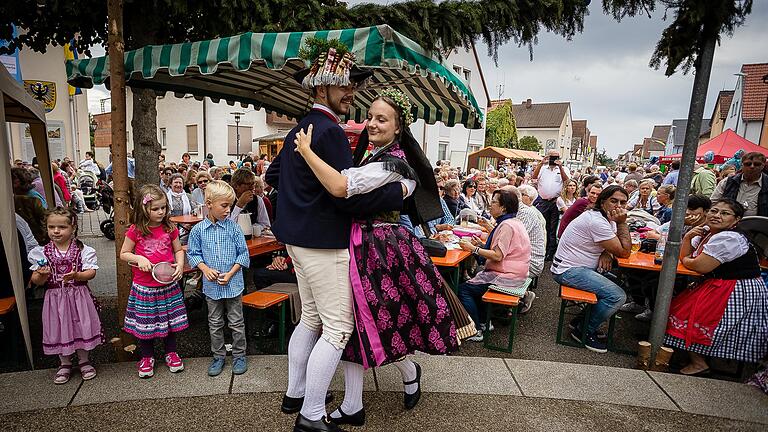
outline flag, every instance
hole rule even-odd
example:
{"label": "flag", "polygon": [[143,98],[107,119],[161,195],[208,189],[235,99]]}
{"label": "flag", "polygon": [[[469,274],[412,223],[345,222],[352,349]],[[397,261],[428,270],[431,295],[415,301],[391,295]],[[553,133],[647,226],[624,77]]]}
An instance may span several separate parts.
{"label": "flag", "polygon": [[[64,45],[64,50],[65,60],[73,60],[78,59],[78,55],[76,49],[72,46],[74,43],[74,39],[69,43]],[[82,90],[78,87],[74,87],[68,84],[69,95],[72,96],[82,94]]]}

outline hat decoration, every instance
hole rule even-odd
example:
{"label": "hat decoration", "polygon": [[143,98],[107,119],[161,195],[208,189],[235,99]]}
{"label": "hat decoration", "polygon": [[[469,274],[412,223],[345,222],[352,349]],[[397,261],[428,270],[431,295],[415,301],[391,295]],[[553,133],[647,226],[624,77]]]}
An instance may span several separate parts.
{"label": "hat decoration", "polygon": [[398,89],[389,88],[380,92],[379,96],[387,97],[397,104],[400,109],[402,117],[406,126],[411,124],[414,120],[412,110],[412,105],[407,95]]}
{"label": "hat decoration", "polygon": [[301,80],[301,86],[308,89],[318,86],[330,85],[335,86],[346,86],[353,83],[350,74],[355,64],[355,56],[350,52],[348,47],[337,39],[327,40],[314,37],[305,40],[305,44],[298,52],[299,57],[312,63],[308,72]]}

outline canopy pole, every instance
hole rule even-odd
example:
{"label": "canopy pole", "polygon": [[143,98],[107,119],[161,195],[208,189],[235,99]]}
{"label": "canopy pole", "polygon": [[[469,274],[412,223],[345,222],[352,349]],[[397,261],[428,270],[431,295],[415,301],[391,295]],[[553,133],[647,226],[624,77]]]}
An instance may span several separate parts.
{"label": "canopy pole", "polygon": [[678,181],[678,186],[672,210],[672,219],[670,223],[669,236],[663,259],[650,333],[651,351],[651,359],[650,364],[655,364],[656,355],[663,342],[668,320],[669,308],[672,297],[681,244],[682,233],[687,205],[687,199],[691,186],[698,144],[698,139],[710,76],[714,53],[718,35],[718,31],[713,31],[705,27],[704,31],[710,31],[697,57],[697,61],[684,143]]}
{"label": "canopy pole", "polygon": [[118,328],[120,328],[120,339],[122,343],[118,344],[117,355],[119,360],[128,360],[128,355],[123,348],[132,343],[132,338],[122,330],[123,326],[130,288],[132,278],[128,264],[120,260],[120,252],[125,236],[130,208],[129,197],[129,185],[127,167],[126,128],[126,98],[124,56],[125,48],[123,36],[123,0],[108,0],[108,45],[110,76],[111,108],[111,145],[114,193],[115,244],[118,300]]}

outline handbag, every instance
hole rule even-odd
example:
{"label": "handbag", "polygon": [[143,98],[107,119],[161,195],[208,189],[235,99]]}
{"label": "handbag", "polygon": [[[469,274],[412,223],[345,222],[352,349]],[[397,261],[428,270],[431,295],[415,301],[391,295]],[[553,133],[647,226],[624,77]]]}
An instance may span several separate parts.
{"label": "handbag", "polygon": [[419,238],[420,243],[429,256],[440,257],[445,257],[447,253],[447,249],[444,244],[437,240],[426,238]]}
{"label": "handbag", "polygon": [[655,253],[657,244],[657,240],[655,239],[642,239],[640,247],[639,252],[651,253]]}

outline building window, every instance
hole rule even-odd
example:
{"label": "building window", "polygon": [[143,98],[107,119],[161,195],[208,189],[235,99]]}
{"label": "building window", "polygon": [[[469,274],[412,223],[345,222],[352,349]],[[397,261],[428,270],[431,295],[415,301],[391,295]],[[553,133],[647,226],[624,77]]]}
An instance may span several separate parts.
{"label": "building window", "polygon": [[198,127],[195,123],[195,125],[186,125],[187,145],[187,152],[191,154],[198,154]]}
{"label": "building window", "polygon": [[472,72],[468,69],[464,69],[463,72],[463,76],[465,80],[467,83],[468,84],[470,83],[471,73]]}
{"label": "building window", "polygon": [[159,131],[159,139],[162,151],[167,149],[167,133],[166,128],[160,128]]}
{"label": "building window", "polygon": [[739,100],[738,102],[738,100],[734,102],[734,107],[731,113],[731,117],[734,117],[738,111]]}
{"label": "building window", "polygon": [[480,150],[481,145],[477,144],[471,144],[469,148],[469,152],[472,153],[476,152]]}
{"label": "building window", "polygon": [[[243,155],[252,151],[252,128],[247,126],[240,126],[237,129],[236,125],[228,125],[228,155]],[[238,142],[237,137],[238,129],[240,137],[239,144],[239,150],[238,147]]]}
{"label": "building window", "polygon": [[454,72],[459,76],[462,76],[462,72],[463,68],[461,66],[455,65],[453,67]]}
{"label": "building window", "polygon": [[448,143],[446,142],[439,142],[438,153],[438,159],[441,160],[447,160],[448,147]]}

